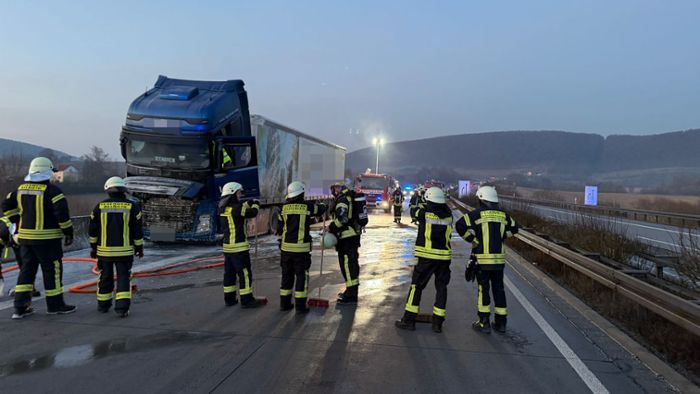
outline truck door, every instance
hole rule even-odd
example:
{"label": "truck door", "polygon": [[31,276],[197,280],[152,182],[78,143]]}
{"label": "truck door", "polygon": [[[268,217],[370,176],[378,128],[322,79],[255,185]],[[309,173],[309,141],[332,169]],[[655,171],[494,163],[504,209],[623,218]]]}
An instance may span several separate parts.
{"label": "truck door", "polygon": [[219,189],[228,182],[238,182],[244,187],[243,198],[260,198],[258,172],[257,151],[254,137],[221,137],[217,142],[217,160],[216,185]]}

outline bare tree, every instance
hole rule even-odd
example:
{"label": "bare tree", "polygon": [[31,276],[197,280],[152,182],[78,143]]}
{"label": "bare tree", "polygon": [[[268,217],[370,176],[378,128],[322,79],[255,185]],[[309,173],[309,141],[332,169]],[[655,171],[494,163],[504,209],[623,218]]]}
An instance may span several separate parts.
{"label": "bare tree", "polygon": [[691,288],[697,288],[700,284],[700,240],[700,230],[689,228],[679,232],[680,237],[679,246],[679,257],[677,262],[673,267],[683,278],[687,280],[686,285]]}
{"label": "bare tree", "polygon": [[99,183],[103,182],[108,170],[109,155],[101,148],[96,146],[92,146],[89,152],[83,155],[81,158],[83,162],[82,174],[82,178],[87,184],[95,183]]}

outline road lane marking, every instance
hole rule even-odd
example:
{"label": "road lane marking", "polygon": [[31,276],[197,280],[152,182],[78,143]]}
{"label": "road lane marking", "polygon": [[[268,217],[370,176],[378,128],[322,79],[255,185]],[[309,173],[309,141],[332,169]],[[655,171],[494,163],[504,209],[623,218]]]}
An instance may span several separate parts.
{"label": "road lane marking", "polygon": [[536,309],[508,278],[504,277],[505,283],[511,292],[536,323],[566,360],[591,391],[591,392],[604,394],[609,392],[596,376],[590,370]]}
{"label": "road lane marking", "polygon": [[678,245],[673,243],[662,241],[638,235],[637,234],[636,238],[643,239],[647,241],[651,241],[651,242],[664,244],[674,246],[672,247],[677,247]]}

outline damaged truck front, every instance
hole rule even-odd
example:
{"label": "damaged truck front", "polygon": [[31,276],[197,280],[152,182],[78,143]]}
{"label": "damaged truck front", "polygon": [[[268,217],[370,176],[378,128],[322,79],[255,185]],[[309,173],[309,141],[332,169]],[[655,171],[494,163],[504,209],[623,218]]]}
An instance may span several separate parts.
{"label": "damaged truck front", "polygon": [[255,139],[251,136],[247,97],[243,81],[237,80],[218,82],[176,80],[161,76],[153,87],[132,102],[121,135],[121,152],[127,163],[127,187],[142,203],[147,238],[156,241],[172,242],[185,241],[199,241],[210,242],[216,240],[216,205],[222,185],[233,180],[244,185],[246,197],[258,198],[259,194]]}
{"label": "damaged truck front", "polygon": [[264,233],[274,226],[276,207],[283,202],[287,183],[299,179],[307,184],[307,199],[328,199],[328,186],[344,177],[345,149],[287,127],[258,115],[250,117],[247,96],[242,80],[216,82],[181,80],[160,76],[154,86],[131,103],[121,135],[121,150],[127,164],[127,187],[142,203],[146,237],[152,241],[169,242],[214,242],[217,238],[217,206],[221,188],[225,183],[235,181],[244,186],[243,199],[253,198],[260,199],[263,205],[251,231]]}

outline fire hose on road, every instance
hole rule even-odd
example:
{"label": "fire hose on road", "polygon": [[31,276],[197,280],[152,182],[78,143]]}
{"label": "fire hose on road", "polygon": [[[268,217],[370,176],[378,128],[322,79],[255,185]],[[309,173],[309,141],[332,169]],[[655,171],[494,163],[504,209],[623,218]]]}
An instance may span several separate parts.
{"label": "fire hose on road", "polygon": [[[179,275],[197,271],[221,267],[224,265],[223,256],[210,256],[176,263],[140,272],[136,272],[132,274],[132,278],[138,278]],[[69,292],[80,294],[88,294],[95,293],[97,289],[91,288],[97,285],[97,280],[92,281],[73,286],[69,288]],[[92,271],[94,274],[99,275],[96,259],[76,257],[63,258],[63,262],[67,262],[88,263],[93,264]],[[19,267],[15,265],[2,270],[2,274],[16,270]],[[198,263],[209,263],[201,266],[183,268],[179,268],[184,266]]]}

